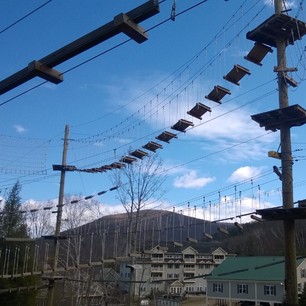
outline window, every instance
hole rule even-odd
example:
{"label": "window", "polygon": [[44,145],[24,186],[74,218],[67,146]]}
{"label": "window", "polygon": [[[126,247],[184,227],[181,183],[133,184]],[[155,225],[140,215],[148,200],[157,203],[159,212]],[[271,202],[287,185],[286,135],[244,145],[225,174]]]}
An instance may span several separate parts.
{"label": "window", "polygon": [[159,264],[151,264],[151,267],[154,268],[163,268],[163,265]]}
{"label": "window", "polygon": [[173,264],[168,264],[168,268],[171,269],[173,268]]}
{"label": "window", "polygon": [[182,288],[180,287],[171,287],[170,290],[171,293],[174,294],[180,294],[182,292]]}
{"label": "window", "polygon": [[167,278],[170,279],[174,278],[173,277],[173,274],[167,274]]}
{"label": "window", "polygon": [[306,276],[306,275],[305,271],[306,273],[305,269],[302,269],[300,270],[301,274],[301,278],[305,278]]}
{"label": "window", "polygon": [[179,269],[180,267],[180,265],[179,264],[175,264],[174,267],[175,269]]}
{"label": "window", "polygon": [[209,264],[205,264],[205,269],[210,269],[210,265]]}
{"label": "window", "polygon": [[184,268],[190,269],[194,269],[195,265],[191,264],[186,264],[185,263]]}
{"label": "window", "polygon": [[264,295],[276,295],[276,286],[274,285],[265,285],[264,288]]}
{"label": "window", "polygon": [[240,294],[248,294],[248,285],[246,284],[238,284],[237,287],[237,293]]}
{"label": "window", "polygon": [[224,259],[224,255],[216,255],[213,257],[217,260],[223,260]]}
{"label": "window", "polygon": [[214,283],[213,286],[213,292],[223,292],[223,284],[219,283]]}

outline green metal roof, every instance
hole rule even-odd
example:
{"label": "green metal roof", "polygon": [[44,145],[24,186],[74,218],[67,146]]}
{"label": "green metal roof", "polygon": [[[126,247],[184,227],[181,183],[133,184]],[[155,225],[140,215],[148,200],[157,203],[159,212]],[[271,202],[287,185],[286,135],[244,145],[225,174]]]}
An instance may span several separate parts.
{"label": "green metal roof", "polygon": [[[218,266],[213,270],[211,275],[206,278],[209,280],[234,280],[257,281],[283,281],[285,277],[284,266],[284,256],[255,256],[253,257],[230,257],[225,260]],[[304,258],[298,258],[297,261],[297,266],[300,265]]]}

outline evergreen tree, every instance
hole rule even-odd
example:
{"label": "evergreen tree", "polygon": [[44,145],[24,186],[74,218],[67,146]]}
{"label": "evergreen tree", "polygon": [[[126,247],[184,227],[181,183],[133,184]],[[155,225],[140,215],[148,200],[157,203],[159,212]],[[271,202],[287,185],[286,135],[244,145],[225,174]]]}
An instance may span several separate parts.
{"label": "evergreen tree", "polygon": [[303,290],[300,296],[299,301],[299,305],[302,306],[306,306],[306,285],[304,282]]}
{"label": "evergreen tree", "polygon": [[[2,255],[0,259],[0,266],[3,272],[5,266],[7,271],[3,274],[10,276],[0,279],[0,289],[12,289],[12,291],[3,293],[0,294],[0,302],[1,306],[18,305],[29,306],[35,304],[36,294],[37,292],[33,290],[21,290],[19,293],[16,288],[38,285],[39,279],[35,276],[15,277],[16,274],[22,275],[21,274],[23,267],[23,256],[25,248],[25,243],[7,242],[3,239],[0,240],[0,250],[3,250],[2,254],[8,254],[8,256],[5,260]],[[28,238],[26,222],[24,215],[20,212],[21,204],[21,200],[20,196],[21,186],[19,182],[16,182],[9,193],[7,198],[5,201],[1,216],[0,235],[3,238]],[[19,251],[18,254],[14,251],[17,247]],[[14,262],[18,261],[18,266],[15,262],[15,269],[14,266]],[[11,250],[8,253],[7,250]]]}
{"label": "evergreen tree", "polygon": [[1,235],[3,237],[13,237],[24,238],[28,237],[27,232],[27,228],[26,223],[24,217],[20,212],[21,200],[20,196],[21,186],[19,182],[16,182],[9,193],[4,205],[2,222]]}

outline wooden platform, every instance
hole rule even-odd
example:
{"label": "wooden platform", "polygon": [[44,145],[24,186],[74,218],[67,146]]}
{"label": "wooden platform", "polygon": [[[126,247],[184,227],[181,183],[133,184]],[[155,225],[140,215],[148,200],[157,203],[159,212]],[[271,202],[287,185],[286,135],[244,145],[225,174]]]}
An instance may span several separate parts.
{"label": "wooden platform", "polygon": [[306,219],[306,208],[302,208],[298,207],[299,208],[273,208],[258,210],[255,212],[262,216],[263,221],[264,220],[275,220],[296,219]]}
{"label": "wooden platform", "polygon": [[256,121],[261,127],[265,127],[266,130],[277,131],[283,126],[289,126],[290,128],[296,126],[300,126],[306,123],[306,110],[298,105],[293,105],[291,106],[262,113],[251,116],[252,120]]}
{"label": "wooden platform", "polygon": [[276,40],[286,40],[288,44],[293,44],[297,40],[301,40],[302,36],[306,35],[306,23],[284,14],[274,14],[253,30],[247,33],[246,38],[261,43],[265,44],[272,47],[276,47]]}

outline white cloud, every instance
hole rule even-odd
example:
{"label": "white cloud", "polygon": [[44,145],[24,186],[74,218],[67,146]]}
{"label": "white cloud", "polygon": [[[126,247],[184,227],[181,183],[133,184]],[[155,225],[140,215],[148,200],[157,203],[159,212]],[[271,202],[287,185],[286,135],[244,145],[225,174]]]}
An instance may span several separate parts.
{"label": "white cloud", "polygon": [[262,171],[262,169],[260,168],[253,167],[247,166],[243,166],[245,167],[241,167],[234,171],[230,177],[229,177],[228,181],[233,182],[233,183],[242,181],[253,177],[259,175]]}
{"label": "white cloud", "polygon": [[199,177],[197,172],[193,170],[188,173],[180,177],[175,178],[174,182],[174,186],[177,188],[184,188],[188,189],[193,188],[201,188],[214,181],[216,179],[212,177]]}
{"label": "white cloud", "polygon": [[27,129],[24,127],[18,124],[17,124],[13,125],[13,126],[16,131],[16,132],[21,133],[23,133],[27,132]]}

